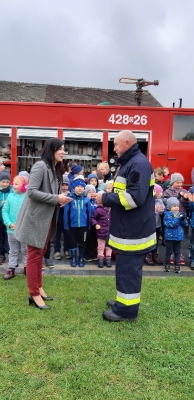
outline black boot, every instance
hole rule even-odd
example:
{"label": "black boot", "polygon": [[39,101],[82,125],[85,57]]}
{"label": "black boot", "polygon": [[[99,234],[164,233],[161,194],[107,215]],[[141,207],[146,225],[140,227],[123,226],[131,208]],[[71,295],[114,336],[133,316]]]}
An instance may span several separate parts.
{"label": "black boot", "polygon": [[166,261],[165,260],[164,270],[165,272],[169,272],[170,270],[170,263]]}
{"label": "black boot", "polygon": [[106,267],[109,268],[113,267],[112,266],[111,259],[111,257],[106,257],[105,264],[106,262]]}
{"label": "black boot", "polygon": [[76,267],[77,263],[76,258],[77,248],[73,248],[69,250],[71,250],[71,267]]}
{"label": "black boot", "polygon": [[85,263],[84,262],[84,252],[80,250],[79,251],[79,267],[84,267]]}
{"label": "black boot", "polygon": [[102,259],[98,259],[98,268],[103,268],[104,260]]}
{"label": "black boot", "polygon": [[174,270],[175,273],[180,273],[180,264],[179,263],[175,263]]}

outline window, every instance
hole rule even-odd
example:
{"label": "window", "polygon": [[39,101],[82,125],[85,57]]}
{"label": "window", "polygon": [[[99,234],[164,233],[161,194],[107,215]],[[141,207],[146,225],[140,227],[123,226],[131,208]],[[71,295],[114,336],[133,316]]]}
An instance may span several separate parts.
{"label": "window", "polygon": [[194,116],[190,115],[174,115],[173,132],[173,140],[190,141],[194,141]]}

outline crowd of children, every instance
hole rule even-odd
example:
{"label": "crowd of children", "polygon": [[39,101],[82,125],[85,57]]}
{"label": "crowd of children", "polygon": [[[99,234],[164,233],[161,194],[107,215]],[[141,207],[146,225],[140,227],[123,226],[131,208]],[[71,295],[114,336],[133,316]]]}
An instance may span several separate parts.
{"label": "crowd of children", "polygon": [[[54,250],[54,260],[62,260],[61,247],[63,242],[64,257],[70,260],[71,267],[84,267],[85,262],[97,260],[99,268],[103,268],[104,264],[109,268],[111,264],[112,250],[107,244],[109,233],[111,213],[109,208],[96,204],[95,193],[100,191],[111,192],[113,188],[113,180],[104,182],[99,180],[99,171],[93,171],[86,180],[83,175],[83,168],[75,163],[71,165],[69,174],[63,174],[62,192],[71,197],[72,201],[60,209],[57,226],[56,235],[53,242]],[[154,189],[157,245],[155,250],[145,255],[145,263],[149,265],[164,265],[164,271],[169,273],[171,264],[174,264],[174,273],[180,273],[180,265],[186,265],[181,251],[181,243],[184,239],[184,227],[190,225],[191,238],[190,261],[190,268],[194,271],[194,168],[192,172],[193,185],[187,192],[183,187],[184,177],[179,173],[170,174],[167,167],[154,169],[156,183]],[[15,277],[15,269],[18,264],[18,254],[21,249],[24,274],[27,256],[27,246],[14,238],[14,227],[26,192],[28,181],[28,175],[27,171],[21,171],[19,175],[15,177],[12,185],[10,185],[10,173],[3,169],[0,174],[0,265],[6,261],[6,253],[9,253],[8,269],[4,277],[5,281]],[[161,260],[158,253],[158,245],[160,239],[166,248],[165,260]],[[45,265],[54,267],[53,262],[49,263],[50,249],[45,257]]]}
{"label": "crowd of children", "polygon": [[[192,232],[191,237],[191,249],[190,266],[191,270],[194,270],[194,264],[193,260],[194,252],[194,233],[193,235],[194,210],[193,197],[194,189],[193,185],[188,192],[183,187],[184,177],[179,173],[175,173],[170,176],[169,171],[167,167],[163,167],[154,169],[155,179],[155,205],[156,227],[157,246],[160,238],[161,239],[166,248],[164,264],[164,271],[169,273],[171,264],[174,265],[174,273],[180,273],[180,265],[185,265],[185,261],[181,251],[181,243],[185,237],[184,227],[189,225],[188,221],[190,218],[190,224]],[[147,254],[145,258],[145,263],[149,265],[153,265],[155,264],[162,265],[163,261],[159,258],[157,250]],[[192,181],[194,184],[194,168],[192,171]]]}

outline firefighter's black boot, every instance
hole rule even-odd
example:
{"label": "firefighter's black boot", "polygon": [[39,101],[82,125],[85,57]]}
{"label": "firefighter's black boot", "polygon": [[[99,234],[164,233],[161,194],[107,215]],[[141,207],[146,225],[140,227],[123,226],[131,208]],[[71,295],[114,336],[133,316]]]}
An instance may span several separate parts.
{"label": "firefighter's black boot", "polygon": [[175,273],[180,273],[180,264],[179,263],[175,263],[174,270]]}
{"label": "firefighter's black boot", "polygon": [[164,270],[165,272],[169,272],[170,270],[170,263],[169,262],[165,262],[164,266]]}

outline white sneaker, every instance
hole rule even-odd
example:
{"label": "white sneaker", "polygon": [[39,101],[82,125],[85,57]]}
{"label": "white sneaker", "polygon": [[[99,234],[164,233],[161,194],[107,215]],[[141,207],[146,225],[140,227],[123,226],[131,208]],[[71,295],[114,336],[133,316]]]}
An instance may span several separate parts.
{"label": "white sneaker", "polygon": [[70,259],[71,257],[70,251],[66,251],[64,254],[66,259]]}
{"label": "white sneaker", "polygon": [[62,258],[60,252],[56,252],[54,255],[54,259],[57,260],[61,260]]}

